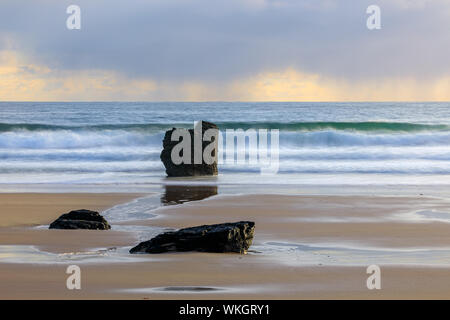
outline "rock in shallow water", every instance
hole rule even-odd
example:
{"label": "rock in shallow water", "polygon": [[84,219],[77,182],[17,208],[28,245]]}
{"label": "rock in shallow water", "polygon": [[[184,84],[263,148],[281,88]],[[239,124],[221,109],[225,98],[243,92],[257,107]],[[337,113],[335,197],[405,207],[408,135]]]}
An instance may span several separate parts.
{"label": "rock in shallow water", "polygon": [[[218,173],[217,161],[218,147],[216,139],[218,139],[218,127],[213,123],[204,121],[200,121],[194,129],[185,130],[190,137],[189,145],[191,150],[191,154],[189,163],[174,164],[172,157],[172,150],[183,140],[172,141],[172,135],[175,131],[180,129],[173,128],[173,129],[166,131],[163,141],[163,149],[160,155],[160,158],[166,169],[166,174],[170,177],[199,176],[217,175]],[[211,163],[206,163],[203,154],[206,148],[211,145],[214,147],[212,153],[214,161]],[[199,139],[200,154],[202,157],[198,163],[195,162],[195,144],[196,134],[198,135],[197,139]],[[215,132],[215,136],[209,141],[204,141],[203,138],[205,134],[208,130],[212,130]]]}
{"label": "rock in shallow water", "polygon": [[107,230],[111,228],[108,222],[98,212],[84,209],[79,210],[75,210],[65,214],[61,215],[60,217],[50,224],[49,229],[82,229],[103,230]]}
{"label": "rock in shallow water", "polygon": [[176,252],[196,251],[205,252],[213,252],[220,253],[227,252],[246,253],[252,243],[254,233],[255,223],[248,221],[240,221],[240,222],[209,225],[205,225],[181,229],[177,231],[162,233],[148,241],[142,242],[130,250],[130,253],[153,253]]}

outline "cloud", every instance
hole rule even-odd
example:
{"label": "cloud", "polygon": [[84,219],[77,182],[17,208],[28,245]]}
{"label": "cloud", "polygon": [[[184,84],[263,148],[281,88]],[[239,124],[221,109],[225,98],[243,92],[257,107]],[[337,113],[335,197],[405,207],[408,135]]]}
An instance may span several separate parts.
{"label": "cloud", "polygon": [[39,65],[28,62],[16,52],[10,51],[0,51],[0,100],[6,101],[10,100],[21,101],[62,101],[85,100],[144,100],[150,97],[152,92],[156,90],[156,83],[150,80],[136,80],[127,78],[114,71],[102,70],[53,70],[47,66]]}
{"label": "cloud", "polygon": [[[68,96],[80,99],[108,97],[115,99],[177,99],[203,96],[213,100],[225,98],[256,99],[256,92],[265,98],[275,97],[284,100],[288,97],[311,98],[320,95],[345,99],[357,96],[355,90],[343,90],[349,96],[343,96],[332,87],[358,86],[358,91],[368,91],[382,86],[387,98],[396,96],[386,85],[397,88],[404,98],[413,96],[405,86],[422,87],[430,91],[419,90],[421,97],[432,99],[446,95],[438,92],[450,89],[446,80],[450,75],[450,43],[449,39],[450,3],[446,0],[378,0],[382,15],[382,30],[370,31],[366,28],[366,8],[374,1],[334,0],[138,0],[118,1],[96,0],[79,0],[75,3],[81,7],[82,30],[70,30],[66,28],[66,8],[73,2],[64,0],[3,0],[0,6],[0,50],[16,54],[22,61],[30,61],[21,74],[0,84],[11,86],[21,80],[23,86],[31,85],[34,90],[48,91],[47,98],[53,100]],[[300,75],[308,85],[271,80],[272,88],[262,85],[261,79],[282,76],[293,81],[294,73]],[[91,84],[92,89],[80,87],[79,81]],[[242,88],[253,88],[254,92],[243,92]],[[380,95],[368,92],[364,97]],[[135,84],[135,91],[131,90],[131,83]],[[2,92],[12,98],[13,93]]]}
{"label": "cloud", "polygon": [[54,70],[47,66],[31,63],[14,51],[0,51],[0,100],[9,101],[152,101],[317,101],[450,101],[450,77],[442,78],[425,84],[410,78],[397,78],[381,82],[372,80],[355,82],[302,72],[292,69],[276,72],[262,72],[253,76],[243,77],[229,81],[216,82],[200,81],[160,81],[149,78],[135,79],[114,71],[97,69],[83,70]]}

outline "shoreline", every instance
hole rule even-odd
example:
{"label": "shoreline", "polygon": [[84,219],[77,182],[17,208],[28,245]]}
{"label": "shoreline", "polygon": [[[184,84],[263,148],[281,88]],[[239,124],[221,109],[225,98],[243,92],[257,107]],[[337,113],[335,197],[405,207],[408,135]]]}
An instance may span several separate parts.
{"label": "shoreline", "polygon": [[[66,184],[55,183],[43,184],[0,184],[0,194],[109,194],[113,195],[122,194],[134,194],[141,195],[158,193],[164,193],[166,188],[177,187],[208,187],[217,189],[219,195],[253,195],[264,194],[322,196],[339,196],[346,195],[365,196],[404,196],[408,197],[421,196],[444,198],[450,199],[450,184],[403,184],[399,185],[385,184],[362,185],[354,184],[287,184],[270,182],[265,184],[251,183],[231,183],[219,181],[217,177],[204,179],[196,176],[191,179],[169,178],[147,183],[140,183]],[[248,192],[250,187],[252,191]]]}

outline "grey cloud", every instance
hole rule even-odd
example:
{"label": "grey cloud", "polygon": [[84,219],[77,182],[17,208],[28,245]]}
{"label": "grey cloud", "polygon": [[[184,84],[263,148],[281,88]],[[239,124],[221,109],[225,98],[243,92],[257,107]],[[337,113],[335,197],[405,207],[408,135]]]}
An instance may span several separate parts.
{"label": "grey cloud", "polygon": [[[365,25],[367,16],[364,10],[375,1],[357,0],[274,0],[270,1],[248,0],[163,0],[149,1],[139,0],[117,1],[96,0],[48,1],[3,0],[0,5],[0,45],[12,47],[57,70],[88,69],[94,68],[118,71],[131,77],[161,80],[185,80],[220,81],[243,77],[264,71],[279,71],[290,67],[303,71],[350,80],[383,78],[393,76],[407,76],[422,78],[450,75],[450,2],[443,0],[428,1],[420,0],[376,0],[382,11],[382,30],[369,32]],[[66,9],[69,4],[78,4],[82,11],[82,31],[70,31],[65,28]]]}

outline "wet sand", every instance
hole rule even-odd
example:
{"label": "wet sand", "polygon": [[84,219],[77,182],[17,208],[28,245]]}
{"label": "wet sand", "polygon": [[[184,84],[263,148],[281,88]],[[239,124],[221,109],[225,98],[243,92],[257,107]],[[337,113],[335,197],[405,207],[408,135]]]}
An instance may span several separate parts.
{"label": "wet sand", "polygon": [[76,209],[86,208],[97,211],[101,211],[121,203],[130,201],[143,195],[116,193],[100,194],[76,193],[70,194],[4,193],[0,196],[0,245],[31,245],[50,252],[58,253],[82,251],[88,248],[125,246],[136,238],[125,232],[110,231],[106,232],[94,230],[49,230],[45,228],[35,228],[39,225],[47,225],[64,213]]}
{"label": "wet sand", "polygon": [[89,193],[57,193],[53,194],[47,193],[0,193],[0,227],[17,226],[25,226],[47,224],[57,218],[63,213],[76,209],[87,208],[91,210],[100,211],[118,204],[129,201],[139,196],[138,194],[110,193],[103,194]]}
{"label": "wet sand", "polygon": [[[243,259],[211,255],[193,255],[180,257],[171,257],[166,261],[156,261],[144,263],[115,264],[106,267],[101,265],[81,265],[82,275],[81,290],[67,290],[65,286],[67,277],[66,266],[58,265],[47,266],[37,265],[0,265],[0,299],[6,299],[449,299],[449,269],[445,268],[404,267],[392,266],[382,267],[382,275],[381,290],[368,290],[366,286],[367,273],[364,267],[346,267],[310,266],[288,268],[251,258]],[[183,291],[191,287],[217,289],[200,291]]]}
{"label": "wet sand", "polygon": [[312,243],[323,242],[340,243],[345,242],[358,246],[403,247],[407,248],[432,246],[441,247],[450,247],[450,223],[442,223],[434,220],[415,220],[411,214],[415,211],[447,211],[450,222],[450,201],[429,197],[315,196],[275,195],[264,194],[256,195],[221,196],[208,200],[187,203],[182,206],[164,207],[152,211],[158,216],[154,219],[138,222],[138,224],[177,228],[205,224],[244,220],[256,221],[256,243],[266,241],[283,241],[301,243]]}
{"label": "wet sand", "polygon": [[[71,261],[56,264],[0,263],[0,299],[253,299],[442,299],[450,298],[450,269],[447,265],[433,266],[413,265],[380,265],[382,274],[382,290],[367,290],[366,264],[330,265],[324,263],[306,264],[302,262],[283,261],[282,256],[254,253],[246,255],[195,253],[148,255],[138,255],[133,262],[80,263],[82,274],[82,290],[66,290],[66,269]],[[450,222],[414,218],[413,211],[450,211],[450,205],[446,200],[422,197],[318,196],[242,195],[238,196],[222,196],[153,210],[157,218],[142,221],[126,222],[131,225],[145,225],[176,228],[208,223],[243,220],[253,220],[257,223],[253,249],[263,248],[269,242],[285,242],[297,244],[331,243],[358,247],[405,249],[450,247]],[[132,233],[113,231],[70,231],[33,229],[25,225],[47,224],[69,207],[68,203],[76,204],[72,209],[83,207],[100,210],[108,207],[106,199],[113,200],[108,206],[133,199],[138,195],[110,195],[94,194],[85,198],[87,202],[83,203],[83,196],[78,194],[16,194],[11,198],[3,193],[0,197],[1,217],[4,222],[15,216],[15,226],[10,222],[0,229],[0,245],[33,245],[45,250],[58,253],[111,247],[132,246],[138,241]],[[40,202],[38,217],[33,217],[31,208],[33,201],[46,198]],[[8,203],[10,209],[4,214],[2,203]],[[102,208],[91,206],[94,202]]]}

